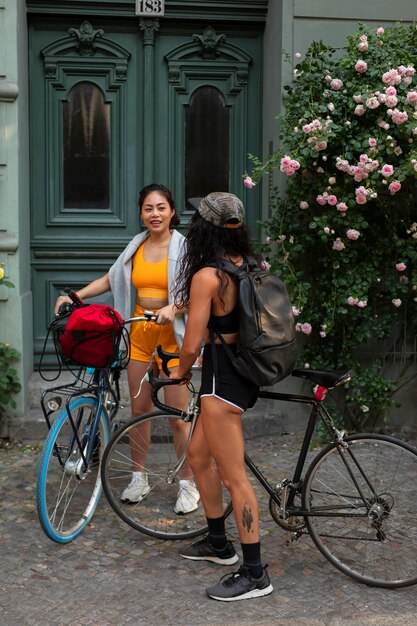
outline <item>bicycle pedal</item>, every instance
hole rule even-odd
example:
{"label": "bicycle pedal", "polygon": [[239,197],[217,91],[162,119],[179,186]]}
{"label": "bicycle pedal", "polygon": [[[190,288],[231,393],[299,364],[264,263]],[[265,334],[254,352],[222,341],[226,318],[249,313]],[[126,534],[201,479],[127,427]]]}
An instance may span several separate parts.
{"label": "bicycle pedal", "polygon": [[289,546],[293,543],[298,541],[300,538],[302,534],[301,532],[287,532],[286,535],[285,545],[288,546]]}

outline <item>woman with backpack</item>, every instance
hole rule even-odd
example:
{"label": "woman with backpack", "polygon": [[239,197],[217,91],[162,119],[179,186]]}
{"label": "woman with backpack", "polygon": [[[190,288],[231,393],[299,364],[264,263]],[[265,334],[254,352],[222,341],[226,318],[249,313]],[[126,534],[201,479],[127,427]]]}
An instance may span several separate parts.
{"label": "woman with backpack", "polygon": [[[179,223],[171,191],[161,184],[152,184],[143,188],[139,195],[139,211],[145,230],[134,237],[106,274],[78,291],[77,295],[83,300],[97,297],[111,290],[115,307],[125,320],[131,316],[131,293],[133,288],[136,293],[134,316],[143,316],[144,310],[151,310],[158,316],[156,322],[140,322],[132,325],[130,333],[130,361],[128,367],[128,380],[131,403],[131,411],[133,417],[152,411],[151,388],[147,381],[142,384],[138,393],[139,385],[147,371],[154,349],[160,344],[165,351],[178,353],[185,333],[185,317],[183,309],[178,308],[174,302],[174,293],[177,282],[179,262],[183,252],[184,236],[173,228]],[[147,474],[143,471],[144,457],[136,451],[133,439],[137,436],[143,451],[143,440],[150,440],[150,433],[145,433],[140,425],[131,438],[131,450],[133,465],[132,477],[121,496],[122,501],[129,503],[138,503],[152,490]],[[185,467],[182,472],[177,499],[173,510],[178,514],[187,514],[197,509],[200,496],[196,487],[189,467]],[[165,387],[165,403],[185,411],[188,401],[188,391],[186,387]],[[173,436],[180,457],[186,443],[189,425],[177,420],[172,420]],[[70,301],[67,296],[59,296],[56,302],[55,314],[64,302]],[[159,357],[154,357],[154,367],[160,370],[160,375],[164,377]],[[174,373],[179,359],[170,361],[169,365]]]}
{"label": "woman with backpack", "polygon": [[259,519],[257,498],[247,475],[244,460],[244,444],[242,428],[242,413],[256,402],[259,389],[238,374],[218,338],[208,331],[208,327],[220,333],[232,351],[236,351],[238,323],[238,284],[231,275],[215,267],[217,259],[226,259],[238,266],[243,265],[245,257],[253,255],[249,233],[244,224],[244,208],[242,202],[232,193],[214,192],[202,199],[191,221],[186,238],[186,252],[182,260],[180,273],[181,279],[176,298],[178,305],[189,307],[187,325],[178,368],[170,377],[188,381],[191,377],[191,368],[200,351],[201,341],[205,342],[202,366],[202,380],[200,392],[201,412],[186,456],[195,477],[204,507],[208,525],[208,536],[181,550],[180,555],[187,559],[209,561],[222,565],[231,565],[239,560],[232,543],[226,537],[222,498],[222,481],[230,493],[243,555],[243,564],[239,570],[206,590],[209,597],[223,601],[231,601],[269,595],[273,590],[268,574],[261,561],[259,534]]}

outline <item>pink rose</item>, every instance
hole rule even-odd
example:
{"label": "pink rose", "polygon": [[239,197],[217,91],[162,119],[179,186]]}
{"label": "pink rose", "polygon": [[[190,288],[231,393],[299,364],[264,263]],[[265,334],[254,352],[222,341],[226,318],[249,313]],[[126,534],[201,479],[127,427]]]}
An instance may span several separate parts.
{"label": "pink rose", "polygon": [[388,187],[391,194],[392,195],[398,192],[401,188],[401,183],[398,181],[393,181]]}
{"label": "pink rose", "polygon": [[309,204],[305,201],[301,201],[299,205],[300,209],[307,209],[309,208]]}
{"label": "pink rose", "polygon": [[317,203],[323,206],[324,205],[326,204],[326,198],[322,195],[318,195],[316,198]]}
{"label": "pink rose", "polygon": [[347,237],[351,240],[356,240],[359,238],[360,234],[360,232],[354,229],[348,229],[346,232]]}
{"label": "pink rose", "polygon": [[408,102],[412,104],[413,104],[417,103],[417,92],[415,91],[411,91],[409,92],[408,92],[406,97]]}
{"label": "pink rose", "polygon": [[310,323],[303,323],[301,326],[301,332],[307,335],[309,335],[312,331],[312,327]]}
{"label": "pink rose", "polygon": [[385,31],[383,27],[379,27],[378,29],[377,27],[376,33],[378,37],[381,37],[384,33]]}
{"label": "pink rose", "polygon": [[328,204],[333,206],[337,204],[337,198],[336,196],[332,194],[333,195],[329,195],[327,200]]}
{"label": "pink rose", "polygon": [[337,251],[342,251],[345,247],[344,243],[342,242],[340,238],[337,238],[333,243],[333,244],[332,248]]}
{"label": "pink rose", "polygon": [[260,264],[261,268],[264,270],[269,271],[271,266],[270,263],[265,260],[262,260]]}
{"label": "pink rose", "polygon": [[346,211],[348,208],[348,207],[345,202],[340,202],[337,206],[337,210],[338,210],[342,212]]}
{"label": "pink rose", "polygon": [[376,146],[377,144],[377,140],[374,138],[369,138],[368,141],[369,146],[372,147]]}
{"label": "pink rose", "polygon": [[365,42],[360,42],[358,45],[358,47],[359,51],[364,52],[368,50],[368,43],[367,41]]}
{"label": "pink rose", "polygon": [[367,305],[367,301],[364,301],[362,300],[358,302],[357,305],[360,308],[365,308]]}
{"label": "pink rose", "polygon": [[300,310],[294,306],[292,306],[292,312],[294,317],[296,317],[300,315]]}
{"label": "pink rose", "polygon": [[353,306],[357,305],[358,301],[358,298],[357,298],[350,296],[347,299],[347,304],[351,306]]}
{"label": "pink rose", "polygon": [[[407,121],[408,118],[408,114],[404,111],[400,111],[397,109],[393,109],[391,118],[393,122],[397,124],[398,125],[402,124]],[[388,114],[388,109],[387,112]]]}
{"label": "pink rose", "polygon": [[398,299],[392,299],[392,303],[396,308],[400,307],[402,303],[401,299],[397,298]]}
{"label": "pink rose", "polygon": [[355,70],[360,73],[363,73],[367,71],[367,64],[366,62],[362,60],[358,60],[356,64],[355,65]]}
{"label": "pink rose", "polygon": [[380,172],[384,177],[389,177],[393,175],[394,171],[394,170],[393,166],[388,164],[384,164],[381,169]]}
{"label": "pink rose", "polygon": [[300,52],[296,52],[295,54],[295,58],[301,58],[301,54]]}
{"label": "pink rose", "polygon": [[385,100],[385,105],[389,108],[397,107],[395,106],[398,104],[398,100],[396,96],[387,96]]}
{"label": "pink rose", "polygon": [[398,263],[397,262],[396,266],[395,266],[398,271],[403,271],[405,270],[407,266],[402,262]]}
{"label": "pink rose", "polygon": [[356,115],[361,116],[365,113],[366,110],[364,106],[360,104],[356,106],[354,112]]}
{"label": "pink rose", "polygon": [[250,176],[247,176],[244,180],[243,182],[246,187],[250,189],[254,187],[256,183],[254,182]]}
{"label": "pink rose", "polygon": [[356,198],[356,203],[362,205],[366,203],[367,203],[367,199],[366,195],[361,194],[357,194],[355,200]]}
{"label": "pink rose", "polygon": [[340,90],[343,86],[343,82],[339,79],[336,78],[330,81],[330,87],[334,90]]}

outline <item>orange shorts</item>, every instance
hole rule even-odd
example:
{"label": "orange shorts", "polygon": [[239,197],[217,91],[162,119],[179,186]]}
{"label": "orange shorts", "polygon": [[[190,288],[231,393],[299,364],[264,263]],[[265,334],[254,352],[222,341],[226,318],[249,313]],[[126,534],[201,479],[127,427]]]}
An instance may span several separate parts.
{"label": "orange shorts", "polygon": [[[174,333],[172,323],[164,325],[160,325],[153,322],[139,322],[131,324],[130,337],[130,359],[144,362],[150,362],[152,354],[157,346],[161,344],[163,351],[177,353],[180,351]],[[137,304],[133,316],[143,316],[144,309]],[[178,358],[169,361],[168,368],[171,369],[178,366],[179,362]],[[157,363],[159,369],[162,369],[162,361],[156,354],[153,361]]]}

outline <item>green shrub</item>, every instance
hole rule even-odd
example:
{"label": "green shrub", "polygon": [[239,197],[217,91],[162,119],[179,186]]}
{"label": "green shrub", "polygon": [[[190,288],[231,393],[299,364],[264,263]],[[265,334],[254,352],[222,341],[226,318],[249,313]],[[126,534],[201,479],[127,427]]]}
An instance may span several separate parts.
{"label": "green shrub", "polygon": [[[10,364],[20,357],[20,353],[7,344],[0,342],[0,417],[4,416],[7,405],[11,405],[15,409],[16,404],[13,398],[14,394],[20,391],[21,387],[19,380],[17,371]],[[4,268],[0,265],[0,286],[3,285],[9,288],[13,288],[14,284],[10,282],[4,273]]]}

